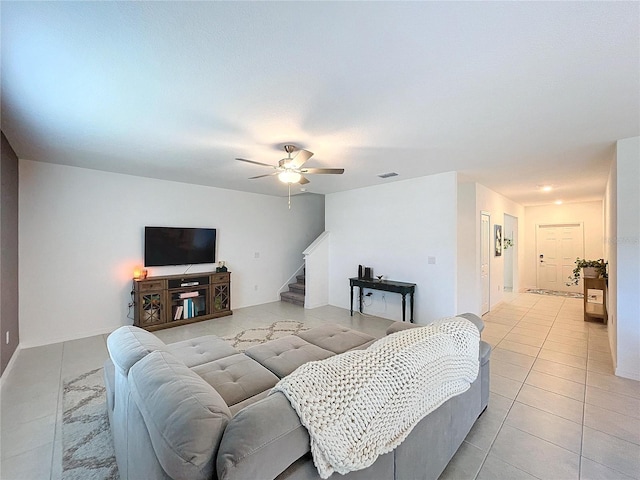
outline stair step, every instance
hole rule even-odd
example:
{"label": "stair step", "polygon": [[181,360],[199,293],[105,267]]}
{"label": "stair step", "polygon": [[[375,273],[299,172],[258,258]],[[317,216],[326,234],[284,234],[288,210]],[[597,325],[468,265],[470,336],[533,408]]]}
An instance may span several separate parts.
{"label": "stair step", "polygon": [[301,306],[304,306],[304,301],[305,297],[304,294],[297,293],[295,292],[290,291],[286,292],[283,292],[280,294],[281,300],[290,303]]}
{"label": "stair step", "polygon": [[302,275],[297,275],[296,277],[297,283],[301,284],[305,284],[305,276],[304,274]]}
{"label": "stair step", "polygon": [[305,293],[305,284],[303,283],[294,283],[288,285],[290,291],[304,295]]}

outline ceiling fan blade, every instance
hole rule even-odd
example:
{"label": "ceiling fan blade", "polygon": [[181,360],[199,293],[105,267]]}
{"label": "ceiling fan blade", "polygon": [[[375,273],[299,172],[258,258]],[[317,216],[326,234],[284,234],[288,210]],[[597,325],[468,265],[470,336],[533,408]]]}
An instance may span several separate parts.
{"label": "ceiling fan blade", "polygon": [[272,168],[277,168],[272,165],[271,165],[264,163],[251,160],[244,159],[240,158],[236,158],[236,160],[244,162]]}
{"label": "ceiling fan blade", "polygon": [[306,168],[299,170],[303,173],[316,174],[342,174],[344,173],[344,169],[340,168]]}
{"label": "ceiling fan blade", "polygon": [[302,176],[298,183],[301,185],[303,185],[311,182],[306,178],[303,176]]}
{"label": "ceiling fan blade", "polygon": [[289,164],[291,168],[300,168],[313,154],[312,152],[302,149],[301,148]]}
{"label": "ceiling fan blade", "polygon": [[254,179],[266,177],[271,176],[277,175],[280,172],[273,172],[275,173],[261,175],[252,177],[249,177],[249,179]]}

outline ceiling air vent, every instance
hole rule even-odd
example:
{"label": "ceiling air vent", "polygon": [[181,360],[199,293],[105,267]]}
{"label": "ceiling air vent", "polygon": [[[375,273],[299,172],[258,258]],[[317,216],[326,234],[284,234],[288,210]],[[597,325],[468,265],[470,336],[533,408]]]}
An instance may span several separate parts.
{"label": "ceiling air vent", "polygon": [[379,177],[384,179],[396,176],[398,176],[398,174],[394,172],[387,172],[389,173],[378,174],[378,178]]}

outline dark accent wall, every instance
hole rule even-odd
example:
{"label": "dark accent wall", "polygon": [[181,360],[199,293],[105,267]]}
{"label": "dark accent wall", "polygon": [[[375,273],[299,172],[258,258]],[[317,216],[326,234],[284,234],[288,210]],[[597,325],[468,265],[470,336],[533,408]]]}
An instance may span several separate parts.
{"label": "dark accent wall", "polygon": [[[0,132],[1,139],[0,150],[1,163],[0,168],[0,252],[0,374],[1,376],[16,350],[19,340],[18,305],[18,158],[5,136],[4,133]],[[7,332],[9,333],[9,344],[5,343]]]}

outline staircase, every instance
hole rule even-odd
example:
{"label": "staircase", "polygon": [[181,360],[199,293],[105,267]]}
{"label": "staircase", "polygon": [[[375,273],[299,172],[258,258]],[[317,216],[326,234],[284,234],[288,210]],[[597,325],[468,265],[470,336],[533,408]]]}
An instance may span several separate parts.
{"label": "staircase", "polygon": [[282,292],[280,295],[282,301],[305,307],[304,306],[305,302],[305,276],[303,271],[303,275],[297,275],[296,278],[297,282],[288,285],[289,291]]}

